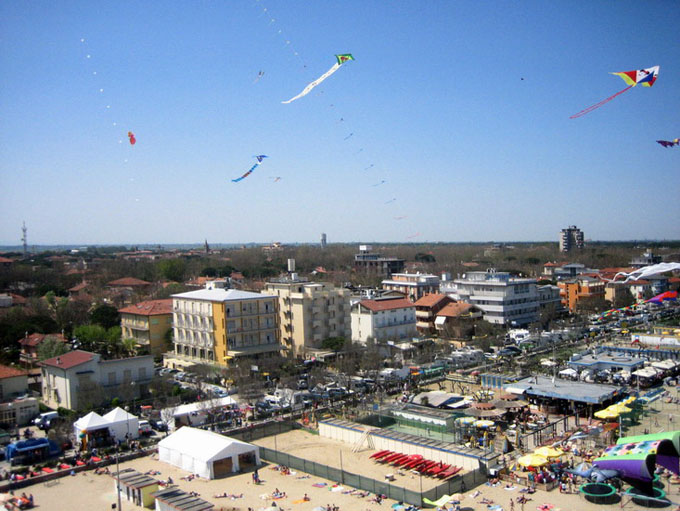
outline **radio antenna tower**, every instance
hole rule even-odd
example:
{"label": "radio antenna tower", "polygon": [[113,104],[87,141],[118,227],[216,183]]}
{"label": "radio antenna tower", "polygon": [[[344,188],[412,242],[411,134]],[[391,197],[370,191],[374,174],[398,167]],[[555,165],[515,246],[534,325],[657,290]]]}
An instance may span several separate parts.
{"label": "radio antenna tower", "polygon": [[21,240],[23,245],[23,256],[25,259],[28,255],[27,238],[27,228],[24,220],[22,228],[22,236]]}

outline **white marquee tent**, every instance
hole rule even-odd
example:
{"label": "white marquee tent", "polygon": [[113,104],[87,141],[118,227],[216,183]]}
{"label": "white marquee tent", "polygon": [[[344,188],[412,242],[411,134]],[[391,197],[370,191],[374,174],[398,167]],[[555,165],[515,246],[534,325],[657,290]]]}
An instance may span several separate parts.
{"label": "white marquee tent", "polygon": [[243,442],[215,433],[185,426],[158,442],[159,460],[170,464],[207,479],[212,479],[236,472],[249,466],[260,466],[259,450],[257,446]]}
{"label": "white marquee tent", "polygon": [[131,414],[119,407],[117,407],[103,416],[104,420],[108,421],[111,435],[118,440],[123,441],[128,433],[130,439],[135,439],[139,437],[139,421],[138,417]]}
{"label": "white marquee tent", "polygon": [[99,429],[108,428],[109,426],[109,422],[101,416],[95,412],[90,412],[85,416],[77,420],[73,425],[76,438],[78,438],[81,431],[85,431],[92,432]]}

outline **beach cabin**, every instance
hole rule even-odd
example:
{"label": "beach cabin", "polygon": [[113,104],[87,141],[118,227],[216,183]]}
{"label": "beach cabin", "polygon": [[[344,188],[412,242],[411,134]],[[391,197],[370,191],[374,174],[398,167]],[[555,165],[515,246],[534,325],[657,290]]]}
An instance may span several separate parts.
{"label": "beach cabin", "polygon": [[[133,503],[138,506],[149,508],[154,508],[155,498],[151,495],[159,490],[159,481],[149,476],[136,471],[132,469],[127,469],[119,472],[120,486],[120,493],[121,499],[125,499]],[[115,473],[114,472],[114,492],[119,484]]]}
{"label": "beach cabin", "polygon": [[155,511],[209,511],[213,509],[214,505],[208,502],[183,491],[178,488],[172,488],[164,489],[150,494],[155,500]]}

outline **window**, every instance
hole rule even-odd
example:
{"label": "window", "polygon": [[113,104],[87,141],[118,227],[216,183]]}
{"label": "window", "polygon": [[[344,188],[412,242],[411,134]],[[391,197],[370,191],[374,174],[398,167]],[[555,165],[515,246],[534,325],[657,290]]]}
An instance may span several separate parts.
{"label": "window", "polygon": [[124,379],[124,383],[129,383],[131,380],[132,375],[132,371],[129,369],[125,369],[123,379]]}
{"label": "window", "polygon": [[146,368],[144,367],[142,367],[138,369],[138,379],[142,380],[146,379]]}
{"label": "window", "polygon": [[108,384],[111,385],[115,385],[116,383],[116,373],[114,372],[109,372],[108,375]]}

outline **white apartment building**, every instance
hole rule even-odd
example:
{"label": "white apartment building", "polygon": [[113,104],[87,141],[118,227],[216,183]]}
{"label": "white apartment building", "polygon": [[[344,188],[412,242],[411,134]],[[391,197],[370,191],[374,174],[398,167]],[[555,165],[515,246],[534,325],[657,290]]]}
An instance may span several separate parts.
{"label": "white apartment building", "polygon": [[151,381],[154,373],[153,356],[149,355],[119,359],[103,360],[99,354],[79,350],[75,350],[41,362],[42,382],[42,399],[44,404],[51,408],[61,407],[76,410],[84,406],[100,405],[114,396],[120,396],[126,399],[132,399],[146,394],[148,385]]}
{"label": "white apartment building", "polygon": [[442,282],[440,288],[441,292],[447,294],[456,300],[476,305],[483,311],[483,319],[491,323],[513,326],[525,325],[537,321],[539,317],[539,298],[535,279],[512,277],[508,272],[498,272],[491,269],[486,271],[469,272],[451,281]]}
{"label": "white apartment building", "polygon": [[440,279],[437,275],[416,273],[415,274],[405,273],[393,273],[389,279],[383,280],[381,284],[383,289],[397,291],[402,293],[411,300],[415,302],[427,294],[433,294],[439,292]]}
{"label": "white apartment building", "polygon": [[369,338],[379,341],[401,340],[413,338],[417,334],[416,325],[415,305],[407,299],[401,298],[386,298],[388,299],[363,300],[353,306],[351,313],[351,320],[352,340],[365,344]]}
{"label": "white apartment building", "polygon": [[278,298],[278,316],[281,342],[289,349],[289,355],[294,356],[302,354],[308,349],[319,349],[323,340],[330,337],[351,338],[350,305],[351,292],[344,288],[337,288],[331,284],[308,282],[298,278],[294,274],[290,277],[272,280],[266,284],[262,294],[274,296]]}
{"label": "white apartment building", "polygon": [[173,295],[173,320],[175,355],[185,360],[195,363],[212,363],[220,365],[228,365],[228,361],[242,357],[250,357],[257,358],[270,356],[280,351],[281,347],[278,341],[278,334],[276,308],[276,299],[268,295],[224,288],[224,283],[216,282],[208,282],[205,289]]}

